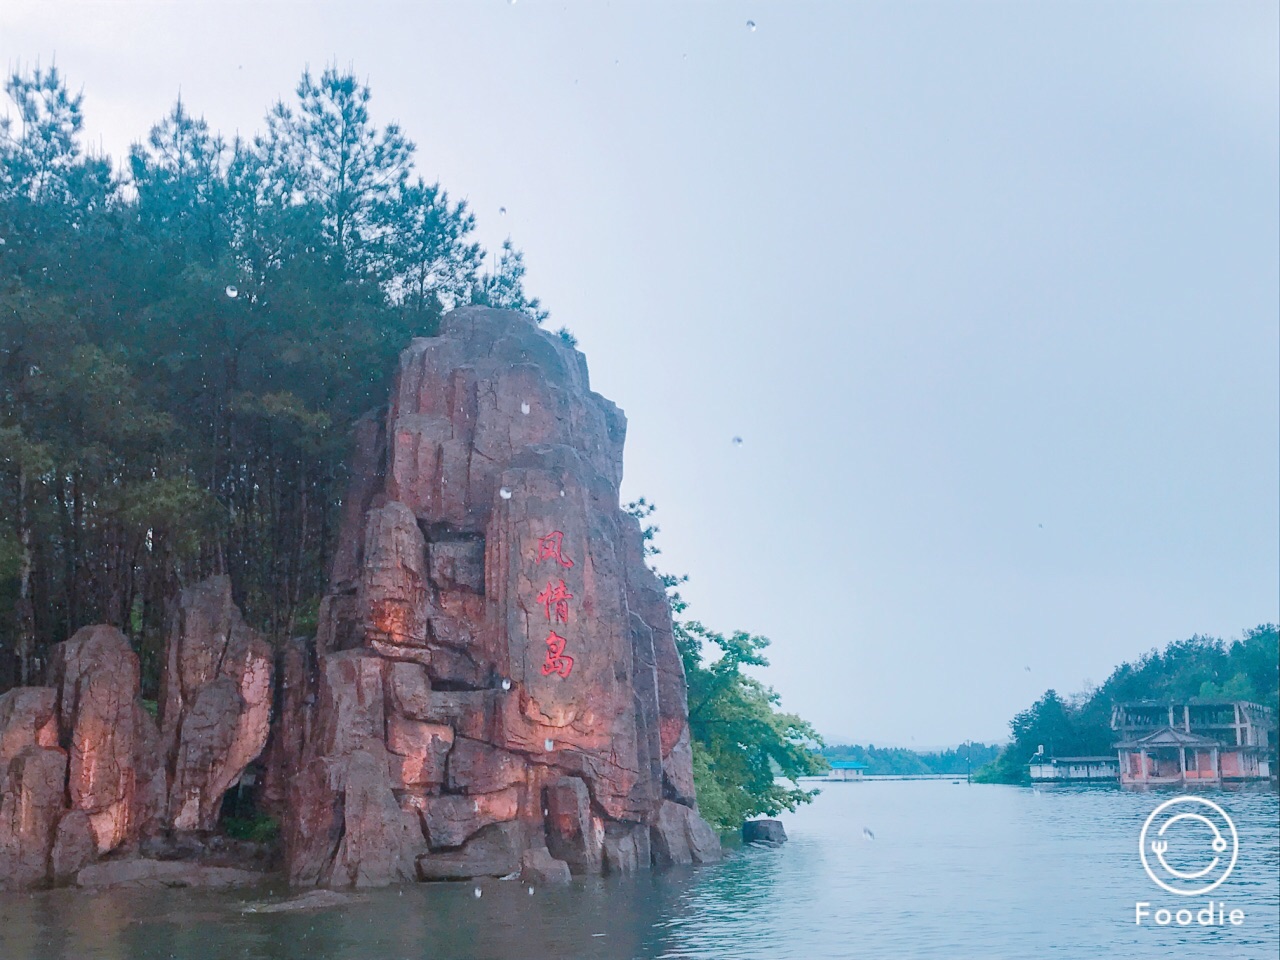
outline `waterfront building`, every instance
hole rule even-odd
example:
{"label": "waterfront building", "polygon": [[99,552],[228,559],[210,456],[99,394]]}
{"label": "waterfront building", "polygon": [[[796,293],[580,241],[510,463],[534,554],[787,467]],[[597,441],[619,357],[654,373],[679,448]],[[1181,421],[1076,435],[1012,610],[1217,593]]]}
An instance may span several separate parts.
{"label": "waterfront building", "polygon": [[826,779],[844,781],[858,781],[863,779],[866,764],[853,761],[830,760],[831,769]]}
{"label": "waterfront building", "polygon": [[1119,765],[1115,756],[1047,757],[1038,753],[1029,763],[1030,780],[1041,782],[1072,781],[1115,781],[1119,773]]}
{"label": "waterfront building", "polygon": [[1187,784],[1266,779],[1271,775],[1270,750],[1273,734],[1273,716],[1268,708],[1247,701],[1193,700],[1182,702],[1139,701],[1114,705],[1111,726],[1121,737],[1114,745],[1118,753],[1120,783],[1130,785]]}

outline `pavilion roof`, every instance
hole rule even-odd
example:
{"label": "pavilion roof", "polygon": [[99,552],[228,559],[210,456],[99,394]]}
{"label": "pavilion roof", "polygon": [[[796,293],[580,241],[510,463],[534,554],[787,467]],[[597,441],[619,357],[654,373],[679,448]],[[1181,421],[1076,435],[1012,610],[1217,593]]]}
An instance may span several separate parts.
{"label": "pavilion roof", "polygon": [[1117,749],[1170,748],[1221,748],[1225,746],[1221,741],[1165,726],[1143,736],[1114,744]]}

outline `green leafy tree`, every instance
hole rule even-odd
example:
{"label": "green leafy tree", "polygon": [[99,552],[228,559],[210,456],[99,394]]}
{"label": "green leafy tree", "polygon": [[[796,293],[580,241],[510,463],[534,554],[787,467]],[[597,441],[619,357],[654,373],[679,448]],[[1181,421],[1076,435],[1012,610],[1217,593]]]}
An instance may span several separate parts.
{"label": "green leafy tree", "polygon": [[[658,574],[665,584],[674,622],[676,644],[682,658],[687,684],[694,775],[700,811],[709,822],[723,830],[735,830],[750,816],[777,814],[812,801],[818,791],[800,788],[796,778],[819,774],[830,767],[819,751],[823,742],[814,728],[799,716],[779,710],[780,695],[746,670],[768,667],[763,653],[771,641],[739,630],[725,636],[683,616],[688,608],[677,589],[688,577]],[[659,528],[648,521],[656,509],[643,498],[627,505],[627,510],[641,522],[647,557],[660,553],[654,541]]]}

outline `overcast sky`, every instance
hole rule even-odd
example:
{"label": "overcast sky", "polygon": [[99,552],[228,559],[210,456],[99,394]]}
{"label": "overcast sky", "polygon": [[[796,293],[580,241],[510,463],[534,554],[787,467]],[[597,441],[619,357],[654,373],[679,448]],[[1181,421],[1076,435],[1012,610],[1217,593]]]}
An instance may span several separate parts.
{"label": "overcast sky", "polygon": [[1280,117],[1276,3],[608,3],[475,0],[464,3],[2,2],[0,60],[9,68],[54,62],[85,96],[88,138],[119,159],[178,96],[226,134],[255,132],[269,103],[290,94],[303,67],[350,66],[372,85],[375,119],[400,122],[419,147],[419,169],[474,205],[483,242],[495,247],[508,233],[526,253],[529,287],[581,341],[596,389],[622,405],[630,420],[624,493],[658,502],[663,568],[690,574],[691,612],[719,630],[744,629],[773,638],[767,681],[830,739],[920,746],[1005,737],[1008,719],[1048,687],[1071,693],[1152,647],[1199,632],[1227,637],[1280,615],[1280,222]]}

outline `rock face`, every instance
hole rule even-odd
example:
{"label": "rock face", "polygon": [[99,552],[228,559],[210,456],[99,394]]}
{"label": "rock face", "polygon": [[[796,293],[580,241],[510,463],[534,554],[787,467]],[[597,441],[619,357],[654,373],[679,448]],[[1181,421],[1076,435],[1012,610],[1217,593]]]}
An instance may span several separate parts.
{"label": "rock face", "polygon": [[155,724],[140,702],[139,662],[123,633],[108,625],[81,628],[70,640],[55,646],[48,670],[56,691],[60,743],[68,752],[67,796],[69,809],[86,813],[98,855],[105,854],[153,829],[163,806],[165,784]]}
{"label": "rock face", "polygon": [[51,686],[14,689],[0,698],[0,887],[24,888],[67,881],[93,858],[137,841],[156,824],[165,793],[155,725],[139,701],[138,660],[123,635],[109,626],[86,627],[53,649],[49,670]]}
{"label": "rock face", "polygon": [[616,406],[590,390],[583,356],[516,313],[468,307],[445,316],[439,337],[415,340],[402,355],[387,417],[360,421],[353,478],[314,650],[287,651],[281,662],[282,708],[267,781],[289,785],[283,803],[286,867],[294,883],[346,886],[525,872],[559,878],[558,861],[577,873],[638,869],[654,862],[690,862],[718,857],[718,841],[696,812],[683,674],[662,586],[644,563],[640,524],[618,506],[625,419]]}
{"label": "rock face", "polygon": [[25,888],[42,884],[49,879],[51,854],[54,847],[59,822],[64,816],[67,753],[59,747],[56,705],[57,691],[48,687],[15,688],[0,697],[0,890]]}
{"label": "rock face", "polygon": [[238,781],[248,764],[260,755],[267,741],[272,703],[273,653],[269,645],[245,624],[232,600],[230,579],[217,575],[182,591],[167,641],[160,704],[161,732],[169,787],[165,809],[166,823],[176,830],[211,830],[216,826],[224,793]]}

